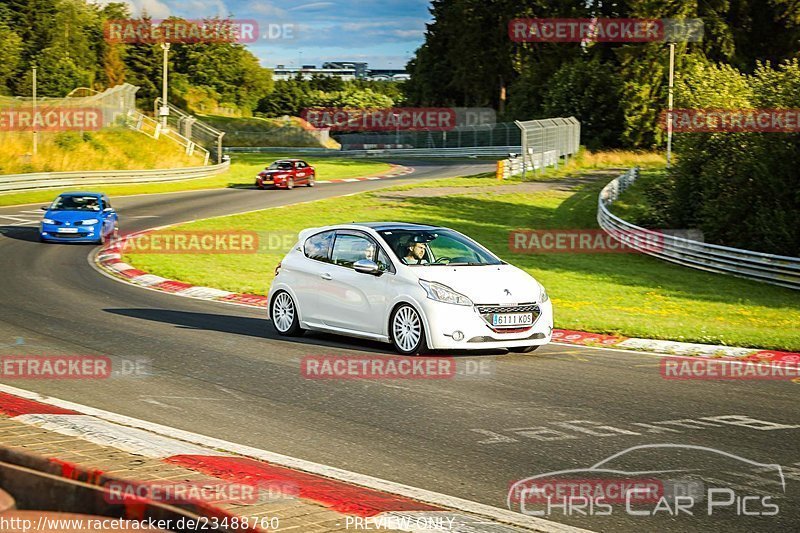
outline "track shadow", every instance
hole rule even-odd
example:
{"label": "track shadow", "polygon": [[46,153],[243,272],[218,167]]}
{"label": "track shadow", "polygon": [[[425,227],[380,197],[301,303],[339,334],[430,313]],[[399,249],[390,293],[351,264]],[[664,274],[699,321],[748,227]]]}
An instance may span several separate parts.
{"label": "track shadow", "polygon": [[[170,324],[182,329],[206,330],[266,339],[286,341],[306,345],[323,346],[340,349],[346,349],[385,354],[394,354],[392,346],[384,343],[318,332],[306,331],[301,337],[284,337],[275,333],[268,319],[228,315],[180,311],[164,309],[128,308],[126,309],[104,309],[104,311],[115,315]],[[432,354],[437,356],[450,355],[465,355],[472,356],[505,354],[505,350],[484,350],[472,352],[442,353],[436,352]]]}
{"label": "track shadow", "polygon": [[39,229],[35,227],[5,226],[0,226],[0,233],[3,237],[32,242],[39,242]]}

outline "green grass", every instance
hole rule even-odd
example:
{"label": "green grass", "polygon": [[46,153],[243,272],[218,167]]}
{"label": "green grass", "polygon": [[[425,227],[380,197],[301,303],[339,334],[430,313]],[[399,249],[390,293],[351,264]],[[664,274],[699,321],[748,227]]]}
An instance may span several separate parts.
{"label": "green grass", "polygon": [[198,156],[187,156],[177,144],[166,138],[155,140],[125,127],[115,126],[96,131],[86,131],[42,132],[38,133],[37,156],[33,157],[33,135],[29,132],[0,132],[0,174],[115,169],[142,169],[169,168],[201,165],[203,160]]}
{"label": "green grass", "polygon": [[[113,197],[127,195],[160,193],[231,187],[248,187],[254,184],[256,174],[268,164],[277,159],[291,156],[291,154],[232,154],[231,170],[219,176],[174,182],[143,184],[117,185],[94,185],[87,188],[101,191]],[[316,167],[318,181],[365,176],[387,171],[391,168],[389,164],[377,161],[330,158],[326,157],[317,159],[298,156]],[[0,206],[23,204],[41,202],[49,202],[61,192],[75,190],[75,187],[0,194]]]}
{"label": "green grass", "polygon": [[[258,231],[265,238],[269,232],[296,232],[305,227],[354,221],[395,220],[446,225],[468,234],[496,252],[502,258],[528,271],[546,285],[554,303],[556,326],[560,328],[685,341],[793,350],[800,350],[800,295],[793,291],[754,282],[682,268],[640,254],[513,254],[509,249],[509,233],[514,229],[577,228],[596,228],[595,213],[598,192],[607,180],[601,180],[572,191],[498,193],[491,188],[470,190],[452,196],[393,197],[391,193],[410,186],[235,216],[216,218],[181,226],[182,230],[240,229]],[[252,255],[159,255],[139,254],[126,256],[126,260],[139,268],[165,277],[233,291],[265,294],[284,250],[268,250]],[[457,184],[492,185],[498,181],[486,176],[463,178]],[[426,187],[454,184],[453,178],[420,185]]]}

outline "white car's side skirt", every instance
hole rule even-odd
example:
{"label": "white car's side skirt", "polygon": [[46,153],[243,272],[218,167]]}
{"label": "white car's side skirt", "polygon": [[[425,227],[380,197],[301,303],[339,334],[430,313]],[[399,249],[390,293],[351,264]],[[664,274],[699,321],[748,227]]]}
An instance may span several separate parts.
{"label": "white car's side skirt", "polygon": [[307,329],[333,333],[354,337],[369,339],[387,343],[391,342],[387,336],[383,335],[369,333],[345,328],[337,327],[319,323],[301,321],[301,327]]}

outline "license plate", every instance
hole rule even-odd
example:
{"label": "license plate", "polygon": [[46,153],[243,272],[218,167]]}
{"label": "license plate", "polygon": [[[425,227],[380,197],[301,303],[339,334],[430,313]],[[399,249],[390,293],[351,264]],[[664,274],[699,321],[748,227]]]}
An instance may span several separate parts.
{"label": "license plate", "polygon": [[533,321],[533,313],[506,313],[502,314],[492,314],[492,324],[495,326],[520,326],[531,325]]}
{"label": "license plate", "polygon": [[58,228],[57,231],[59,233],[67,233],[71,234],[78,233],[78,228]]}

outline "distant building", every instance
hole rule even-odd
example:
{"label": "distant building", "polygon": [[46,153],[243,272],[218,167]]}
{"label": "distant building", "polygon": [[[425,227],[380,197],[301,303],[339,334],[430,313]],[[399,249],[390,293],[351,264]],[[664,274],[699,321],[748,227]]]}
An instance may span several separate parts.
{"label": "distant building", "polygon": [[323,63],[322,67],[317,69],[315,65],[303,65],[299,68],[280,65],[273,69],[273,79],[278,80],[295,79],[299,74],[302,79],[310,79],[314,76],[336,77],[346,81],[360,79],[374,81],[400,81],[410,78],[409,74],[404,69],[370,69],[367,62],[336,61]]}

